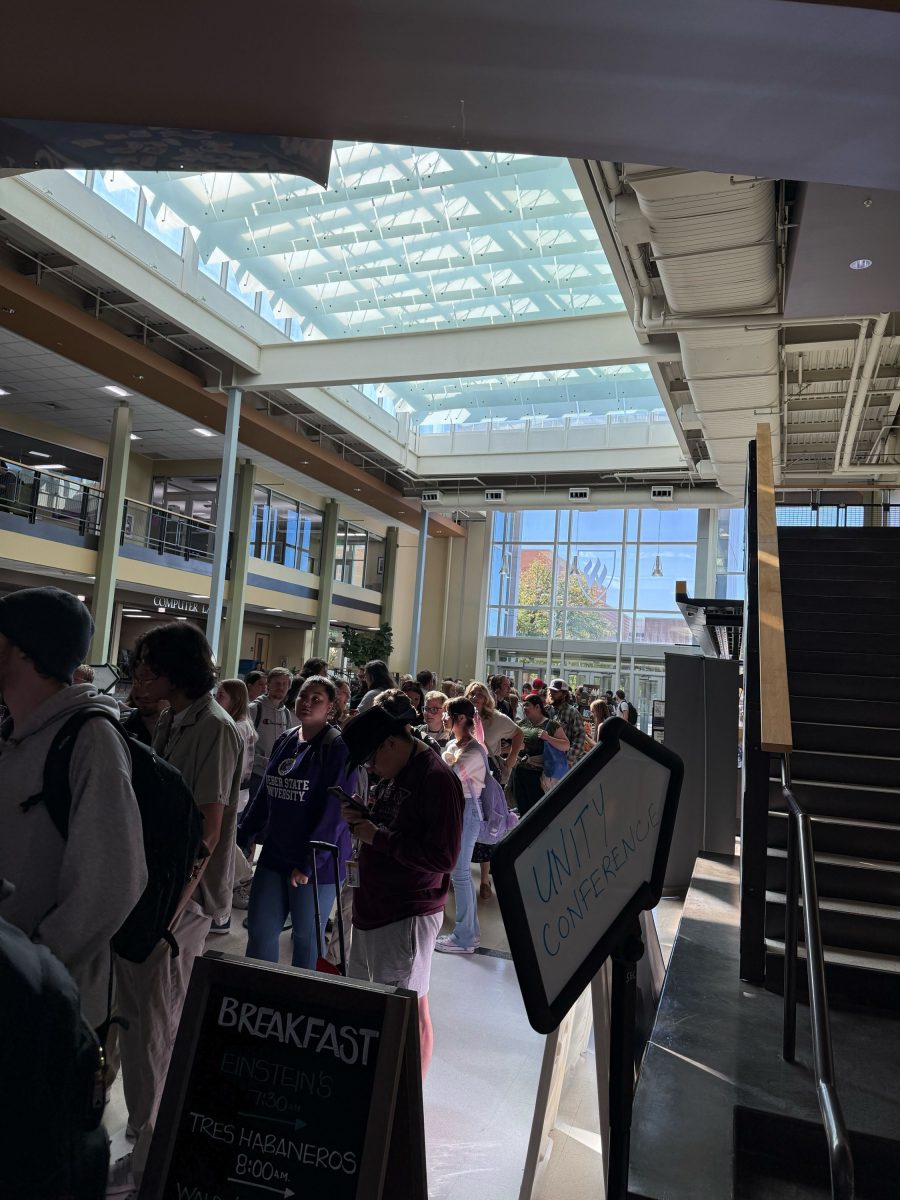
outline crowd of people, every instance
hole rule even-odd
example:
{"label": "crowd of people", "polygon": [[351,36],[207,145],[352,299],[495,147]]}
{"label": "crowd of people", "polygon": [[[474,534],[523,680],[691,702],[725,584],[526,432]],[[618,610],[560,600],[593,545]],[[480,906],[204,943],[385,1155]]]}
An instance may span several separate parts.
{"label": "crowd of people", "polygon": [[[491,845],[483,842],[485,792],[490,779],[505,790],[508,806],[522,816],[588,752],[608,716],[634,717],[624,692],[596,695],[561,678],[531,681],[519,694],[505,675],[465,683],[421,671],[414,677],[395,677],[383,661],[368,662],[351,681],[335,677],[322,659],[309,659],[295,675],[282,667],[251,671],[242,679],[219,679],[208,642],[199,628],[184,621],[153,628],[137,640],[132,657],[132,690],[125,707],[98,691],[84,660],[92,634],[91,615],[77,598],[51,587],[19,591],[0,600],[0,691],[5,709],[0,734],[0,878],[9,882],[0,917],[52,951],[79,985],[83,1015],[105,1045],[108,1082],[121,1069],[131,1151],[111,1166],[107,1196],[137,1195],[192,967],[211,934],[230,930],[234,913],[246,910],[247,956],[279,962],[281,934],[288,924],[293,966],[314,969],[323,941],[333,964],[342,956],[328,918],[339,907],[346,917],[348,975],[417,992],[422,1072],[427,1071],[434,1041],[428,999],[432,953],[473,954],[480,945],[478,906],[491,900]],[[199,815],[197,857],[163,936],[141,962],[111,950],[111,942],[154,879],[142,834],[142,811],[129,738],[146,746],[179,774]],[[72,716],[81,714],[67,767],[71,800],[64,829],[42,791],[47,767]],[[440,936],[451,882],[455,901],[455,926]]]}

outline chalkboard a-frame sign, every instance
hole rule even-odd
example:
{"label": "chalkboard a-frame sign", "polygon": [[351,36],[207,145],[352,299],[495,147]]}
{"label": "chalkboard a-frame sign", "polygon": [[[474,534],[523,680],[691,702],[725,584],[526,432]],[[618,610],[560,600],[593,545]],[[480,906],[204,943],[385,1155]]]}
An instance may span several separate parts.
{"label": "chalkboard a-frame sign", "polygon": [[498,899],[529,1021],[536,1031],[546,1034],[554,1030],[609,956],[620,946],[642,910],[654,908],[661,896],[683,774],[681,758],[618,717],[602,725],[600,744],[568,773],[546,797],[520,821],[493,852],[492,867]]}
{"label": "chalkboard a-frame sign", "polygon": [[253,961],[212,952],[195,962],[139,1200],[273,1200],[295,1196],[310,1200],[376,1200],[391,1195],[427,1200],[416,995],[406,991]]}

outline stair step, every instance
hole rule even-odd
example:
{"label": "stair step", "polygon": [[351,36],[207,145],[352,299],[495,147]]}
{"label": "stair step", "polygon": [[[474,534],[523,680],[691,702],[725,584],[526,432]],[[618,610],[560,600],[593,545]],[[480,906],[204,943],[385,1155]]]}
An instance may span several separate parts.
{"label": "stair step", "polygon": [[820,544],[814,541],[800,546],[792,544],[784,545],[780,544],[779,553],[782,569],[787,565],[799,568],[814,565],[827,566],[847,566],[852,570],[858,567],[885,565],[892,566],[896,564],[893,545],[883,547],[869,544],[838,546]]}
{"label": "stair step", "polygon": [[[825,945],[844,951],[873,953],[900,957],[900,908],[867,902],[827,899],[820,899],[819,908],[821,935]],[[766,891],[765,937],[783,942],[785,931],[785,897],[783,893]],[[800,942],[805,943],[802,915],[802,898],[799,924]]]}
{"label": "stair step", "polygon": [[[795,772],[792,781],[792,789],[798,801],[811,816],[830,816],[891,824],[900,821],[900,790],[893,788],[883,789],[865,786],[852,787],[827,781],[811,781],[800,779]],[[779,780],[772,779],[769,788],[769,811],[785,811],[785,804]]]}
{"label": "stair step", "polygon": [[[900,864],[873,859],[862,859],[841,855],[815,852],[815,860],[817,888],[820,898],[844,899],[893,905],[900,904]],[[766,862],[766,891],[785,892],[786,850],[768,846]]]}
{"label": "stair step", "polygon": [[898,627],[897,614],[884,611],[884,605],[880,604],[878,610],[867,614],[864,621],[860,620],[859,611],[827,609],[817,611],[813,608],[797,610],[784,609],[784,620],[785,630],[835,632],[860,631],[867,635],[880,634],[896,635]]}
{"label": "stair step", "polygon": [[818,608],[824,599],[852,599],[863,592],[870,598],[878,598],[895,603],[900,597],[900,579],[896,580],[890,577],[885,579],[869,578],[864,581],[857,579],[834,578],[827,575],[796,577],[792,575],[782,579],[782,592],[787,595],[811,597],[815,596],[819,602]]}
{"label": "stair step", "polygon": [[900,602],[861,592],[859,588],[849,588],[845,595],[837,596],[830,593],[826,598],[821,589],[802,592],[795,592],[782,588],[782,606],[785,614],[827,611],[836,614],[846,614],[845,627],[851,627],[859,621],[860,615],[895,616],[900,606]]}
{"label": "stair step", "polygon": [[796,667],[789,673],[789,694],[806,697],[848,699],[862,701],[895,703],[900,702],[900,685],[894,677],[876,675],[868,676],[855,671],[848,672],[826,670],[827,662],[816,662],[811,669],[801,670]]}
{"label": "stair step", "polygon": [[[900,634],[894,632],[890,633],[871,631],[866,623],[863,629],[833,630],[827,631],[789,627],[785,631],[785,640],[788,653],[807,651],[828,653],[857,654],[888,654],[900,658]],[[894,630],[899,627],[895,618]]]}
{"label": "stair step", "polygon": [[782,580],[839,582],[848,580],[856,584],[874,582],[887,582],[900,581],[900,567],[893,555],[886,555],[875,556],[882,561],[857,563],[855,556],[845,555],[836,556],[837,562],[802,562],[789,561],[781,563]]}
{"label": "stair step", "polygon": [[[793,719],[792,724],[794,749],[800,751],[817,751],[886,757],[891,757],[894,752],[900,751],[900,734],[897,729],[838,724],[814,723]],[[832,713],[832,720],[838,714]],[[795,713],[792,706],[792,718]]]}
{"label": "stair step", "polygon": [[787,647],[787,663],[789,675],[792,671],[822,673],[829,671],[835,674],[874,676],[893,676],[895,684],[895,699],[900,695],[900,654],[872,652],[842,652],[839,648],[832,651],[824,645],[820,650],[793,650],[789,643]]}
{"label": "stair step", "polygon": [[842,722],[845,727],[876,728],[880,730],[893,730],[895,739],[900,737],[900,702],[839,699],[835,697],[818,697],[796,694],[791,690],[790,698],[791,714],[795,724],[795,745],[797,736],[796,731],[797,724],[806,725],[819,724],[830,725],[836,721]]}
{"label": "stair step", "polygon": [[[862,951],[850,951],[835,947],[824,945],[825,962],[858,969],[883,972],[900,975],[900,956]],[[784,939],[766,939],[766,951],[784,958]],[[805,948],[802,944],[799,948],[799,956],[805,959]]]}
{"label": "stair step", "polygon": [[[890,861],[900,864],[900,806],[898,806],[898,819],[896,824],[878,821],[871,821],[841,816],[811,814],[813,843],[816,853],[833,854]],[[768,845],[774,848],[786,848],[788,838],[788,816],[786,810],[773,810],[768,815]]]}
{"label": "stair step", "polygon": [[[900,782],[900,759],[893,757],[817,751],[795,750],[791,756],[792,779],[826,781],[854,786],[859,784],[891,789]],[[771,776],[779,777],[780,768],[773,766]]]}
{"label": "stair step", "polygon": [[801,543],[812,541],[825,543],[848,544],[871,543],[884,545],[900,535],[900,528],[897,524],[897,515],[895,510],[887,517],[893,524],[869,524],[861,526],[800,526],[778,525],[779,540],[790,541]]}

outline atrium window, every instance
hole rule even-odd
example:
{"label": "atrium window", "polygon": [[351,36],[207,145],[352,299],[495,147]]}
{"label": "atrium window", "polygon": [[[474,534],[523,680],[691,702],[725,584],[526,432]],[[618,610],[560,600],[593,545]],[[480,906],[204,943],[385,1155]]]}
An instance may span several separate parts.
{"label": "atrium window", "polygon": [[256,487],[254,491],[251,525],[250,556],[312,574],[318,574],[321,548],[322,512],[299,501],[263,487]]}
{"label": "atrium window", "polygon": [[177,255],[182,255],[185,232],[184,226],[163,203],[155,214],[152,200],[148,196],[146,204],[143,221],[143,228],[155,238]]}
{"label": "atrium window", "polygon": [[117,170],[111,171],[95,171],[93,177],[93,190],[106,201],[132,220],[136,220],[140,203],[140,188],[127,173]]}

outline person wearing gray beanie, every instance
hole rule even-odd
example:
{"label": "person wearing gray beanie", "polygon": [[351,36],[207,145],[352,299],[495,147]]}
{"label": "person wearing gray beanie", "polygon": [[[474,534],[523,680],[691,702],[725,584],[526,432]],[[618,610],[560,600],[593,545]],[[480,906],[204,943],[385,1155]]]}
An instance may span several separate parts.
{"label": "person wearing gray beanie", "polygon": [[75,596],[56,587],[25,588],[0,598],[0,633],[32,661],[40,675],[71,685],[75,670],[86,658],[94,629],[93,621],[87,607]]}

